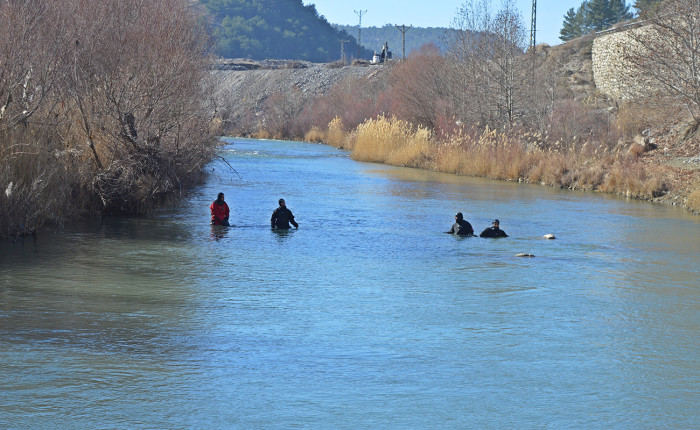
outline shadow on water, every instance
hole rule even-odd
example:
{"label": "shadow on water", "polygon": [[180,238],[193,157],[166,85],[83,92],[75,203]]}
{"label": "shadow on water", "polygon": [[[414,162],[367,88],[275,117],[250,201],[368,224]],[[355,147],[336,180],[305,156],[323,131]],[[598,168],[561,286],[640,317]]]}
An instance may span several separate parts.
{"label": "shadow on water", "polygon": [[185,329],[196,320],[195,310],[199,302],[191,287],[198,282],[192,275],[197,252],[186,244],[193,242],[192,230],[165,216],[152,218],[106,217],[100,220],[79,221],[68,224],[60,230],[43,232],[15,243],[0,242],[0,329],[4,341],[17,345],[34,344],[43,348],[76,348],[100,353],[148,355],[187,354],[187,348],[176,331]]}

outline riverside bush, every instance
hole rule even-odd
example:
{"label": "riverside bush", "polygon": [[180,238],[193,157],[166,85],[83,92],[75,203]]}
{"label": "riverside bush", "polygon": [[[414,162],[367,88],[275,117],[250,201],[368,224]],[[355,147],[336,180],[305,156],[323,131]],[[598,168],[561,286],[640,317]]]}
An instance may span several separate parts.
{"label": "riverside bush", "polygon": [[48,223],[57,223],[76,214],[127,213],[147,213],[201,178],[203,166],[213,157],[216,147],[206,94],[210,93],[207,72],[209,40],[202,22],[185,0],[162,0],[143,2],[139,0],[109,1],[64,0],[60,2],[7,0],[0,5],[0,182],[0,236],[14,236],[32,232]]}
{"label": "riverside bush", "polygon": [[16,130],[9,136],[3,132],[0,136],[0,193],[0,237],[12,237],[29,234],[49,223],[60,224],[64,217],[71,216],[76,209],[71,205],[73,191],[77,188],[78,179],[71,167],[71,161],[75,153],[62,154],[60,146],[46,144],[52,142],[59,143],[58,139],[51,139],[46,136],[39,136],[43,132],[32,126],[22,130]]}

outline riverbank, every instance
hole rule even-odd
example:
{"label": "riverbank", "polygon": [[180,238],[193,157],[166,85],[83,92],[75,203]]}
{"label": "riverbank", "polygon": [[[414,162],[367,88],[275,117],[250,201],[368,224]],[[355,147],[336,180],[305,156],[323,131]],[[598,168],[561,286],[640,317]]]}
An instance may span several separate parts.
{"label": "riverbank", "polygon": [[700,157],[691,155],[699,148],[686,144],[673,144],[673,139],[650,136],[629,146],[623,144],[604,151],[592,147],[571,145],[543,149],[529,143],[533,136],[526,134],[519,136],[491,130],[461,130],[446,141],[441,141],[429,130],[411,125],[393,118],[380,117],[367,121],[350,133],[346,133],[336,124],[331,124],[327,132],[317,130],[309,135],[310,139],[353,151],[350,155],[356,160],[404,166],[455,174],[526,183],[533,183],[560,188],[601,192],[668,205],[682,207],[696,214],[700,214]]}
{"label": "riverbank", "polygon": [[[696,134],[689,134],[673,111],[662,112],[655,106],[616,102],[596,93],[590,65],[590,40],[583,39],[563,46],[537,48],[542,56],[541,73],[548,73],[556,101],[542,118],[542,131],[516,125],[510,127],[468,126],[441,112],[430,93],[420,94],[440,70],[440,57],[410,58],[405,63],[379,66],[355,65],[347,66],[300,63],[227,67],[213,72],[219,88],[218,97],[222,105],[221,126],[230,135],[320,142],[351,150],[355,159],[500,180],[531,183],[577,190],[590,190],[650,201],[655,203],[682,207],[694,213],[700,213],[700,140]],[[417,82],[408,95],[399,93],[412,80]],[[420,125],[421,118],[428,118],[429,125]],[[430,68],[428,75],[419,73]]]}

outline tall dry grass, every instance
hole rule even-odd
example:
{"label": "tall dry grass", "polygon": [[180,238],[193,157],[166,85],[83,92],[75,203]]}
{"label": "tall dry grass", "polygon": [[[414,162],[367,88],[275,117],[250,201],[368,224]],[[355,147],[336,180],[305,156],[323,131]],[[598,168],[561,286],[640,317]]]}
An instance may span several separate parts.
{"label": "tall dry grass", "polygon": [[58,139],[50,139],[48,135],[49,131],[32,127],[20,130],[15,130],[11,133],[4,132],[0,133],[0,215],[0,237],[15,237],[32,233],[50,223],[60,225],[64,218],[74,215],[78,210],[74,204],[74,194],[80,191],[74,163],[79,154],[73,151],[66,151],[59,145],[46,145],[46,141],[58,143]]}
{"label": "tall dry grass", "polygon": [[326,133],[318,127],[314,126],[304,134],[304,140],[308,142],[321,143],[326,139]]}
{"label": "tall dry grass", "polygon": [[696,183],[693,191],[690,192],[687,198],[687,205],[689,209],[696,213],[700,213],[700,183]]}
{"label": "tall dry grass", "polygon": [[405,121],[380,115],[376,118],[368,120],[358,126],[353,135],[353,141],[352,158],[357,160],[413,167],[431,168],[433,141],[434,137],[431,131],[421,126],[416,127]]}
{"label": "tall dry grass", "polygon": [[337,148],[346,149],[353,149],[353,144],[348,133],[345,128],[342,119],[339,117],[335,117],[328,125],[327,134],[326,132],[325,140],[328,144]]}
{"label": "tall dry grass", "polygon": [[650,199],[663,194],[666,190],[669,174],[665,169],[648,167],[639,158],[639,154],[622,144],[613,149],[607,144],[594,145],[587,142],[581,145],[576,142],[565,144],[557,141],[548,148],[528,147],[527,142],[531,137],[525,132],[515,134],[491,129],[463,128],[444,141],[437,141],[430,131],[398,119],[379,116],[360,125],[352,134],[354,142],[352,157],[358,160],[429,169],[449,173],[502,180],[528,182],[571,189],[594,190],[636,198]]}
{"label": "tall dry grass", "polygon": [[518,180],[526,170],[530,160],[522,143],[514,139],[506,133],[486,128],[483,132],[473,128],[466,130],[462,128],[455,133],[447,137],[446,141],[437,148],[436,169],[441,171],[472,176],[478,176],[504,180]]}

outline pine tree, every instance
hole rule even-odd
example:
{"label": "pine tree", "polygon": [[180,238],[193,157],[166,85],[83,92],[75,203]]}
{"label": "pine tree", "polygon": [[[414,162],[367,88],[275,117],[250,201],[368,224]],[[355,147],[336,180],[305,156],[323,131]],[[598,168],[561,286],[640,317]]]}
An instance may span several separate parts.
{"label": "pine tree", "polygon": [[582,25],[583,19],[583,10],[580,6],[577,12],[572,7],[564,17],[564,22],[561,30],[560,31],[560,39],[566,42],[582,35],[584,32]]}
{"label": "pine tree", "polygon": [[614,17],[615,21],[613,24],[624,21],[630,20],[634,17],[634,13],[630,11],[630,6],[627,5],[626,0],[610,0],[609,2],[611,14]]}
{"label": "pine tree", "polygon": [[634,16],[629,11],[629,7],[624,0],[590,0],[586,6],[586,10],[584,26],[593,31],[600,31],[608,28],[621,21],[630,19]]}
{"label": "pine tree", "polygon": [[633,6],[637,11],[638,15],[642,16],[649,13],[653,12],[661,5],[661,0],[635,0]]}

